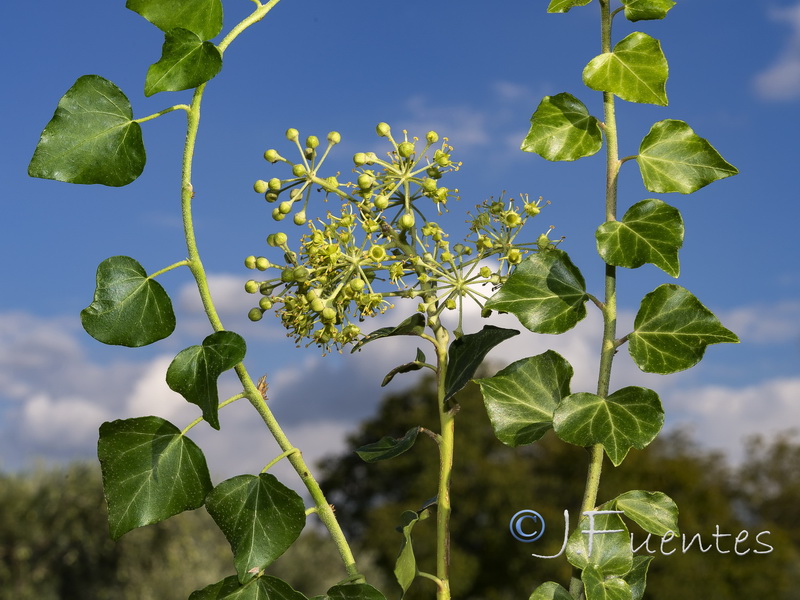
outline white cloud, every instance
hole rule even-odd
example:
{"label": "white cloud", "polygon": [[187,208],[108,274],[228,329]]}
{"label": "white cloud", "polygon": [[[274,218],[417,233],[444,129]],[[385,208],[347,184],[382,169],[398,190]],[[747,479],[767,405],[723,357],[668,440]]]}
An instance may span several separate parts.
{"label": "white cloud", "polygon": [[774,20],[788,25],[792,30],[784,48],[775,62],[755,77],[754,84],[757,93],[764,99],[781,101],[794,100],[800,97],[800,3],[786,8],[775,8],[770,10],[769,16]]}
{"label": "white cloud", "polygon": [[20,422],[15,425],[20,428],[26,437],[35,443],[41,448],[56,452],[85,450],[88,441],[92,440],[92,448],[95,443],[99,425],[111,415],[98,404],[82,398],[67,397],[56,400],[44,394],[37,394],[28,400],[22,409]]}
{"label": "white cloud", "polygon": [[763,344],[773,344],[795,340],[800,340],[800,302],[792,301],[787,301],[772,305],[764,305],[743,307],[728,311],[723,321],[731,330],[737,333],[742,341]]}

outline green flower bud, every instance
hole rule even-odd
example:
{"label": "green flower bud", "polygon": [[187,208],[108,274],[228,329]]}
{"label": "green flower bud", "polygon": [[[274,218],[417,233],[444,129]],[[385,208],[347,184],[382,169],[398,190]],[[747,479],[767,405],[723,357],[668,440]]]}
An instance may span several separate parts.
{"label": "green flower bud", "polygon": [[453,298],[448,298],[445,303],[445,307],[449,310],[454,310],[456,307],[456,302]]}
{"label": "green flower bud", "polygon": [[356,166],[360,166],[364,165],[367,161],[366,153],[360,152],[358,153],[357,153],[353,156],[353,160]]}
{"label": "green flower bud", "polygon": [[355,278],[349,282],[349,286],[351,290],[355,292],[359,292],[364,289],[366,284],[363,280],[359,278]]}
{"label": "green flower bud", "polygon": [[279,161],[281,157],[277,151],[273,149],[268,149],[264,154],[264,159],[273,164]]}
{"label": "green flower bud", "polygon": [[443,252],[440,256],[441,261],[445,262],[449,262],[453,260],[453,254],[450,252]]}
{"label": "green flower bud", "polygon": [[307,220],[305,211],[301,211],[301,212],[296,213],[293,218],[293,220],[294,224],[300,226],[305,224]]}
{"label": "green flower bud", "polygon": [[374,182],[374,178],[370,175],[363,173],[357,178],[357,183],[360,189],[365,190],[369,190],[372,186]]}
{"label": "green flower bud", "polygon": [[275,202],[278,198],[279,197],[277,193],[273,192],[267,192],[265,195],[265,200],[270,203],[271,203]]}
{"label": "green flower bud", "polygon": [[255,256],[251,255],[246,258],[244,262],[246,268],[251,269],[257,268],[256,267],[257,262]]}
{"label": "green flower bud", "polygon": [[398,154],[403,158],[409,158],[413,154],[415,150],[415,145],[411,142],[406,141],[399,144],[398,149]]}
{"label": "green flower bud", "polygon": [[268,183],[268,187],[270,191],[276,192],[280,190],[282,185],[282,183],[280,179],[276,177],[275,178],[271,178]]}
{"label": "green flower bud", "polygon": [[309,148],[313,149],[319,146],[319,139],[315,136],[312,135],[307,137],[306,142],[306,146]]}
{"label": "green flower bud", "polygon": [[299,135],[298,129],[290,128],[286,131],[286,138],[290,141],[295,141],[298,139]]}
{"label": "green flower bud", "polygon": [[293,175],[297,177],[301,177],[305,175],[307,171],[306,170],[305,166],[301,164],[297,164],[293,165],[292,170]]}
{"label": "green flower bud", "polygon": [[274,246],[279,247],[284,246],[288,239],[287,234],[280,232],[274,234]]}
{"label": "green flower bud", "polygon": [[376,127],[376,131],[378,136],[382,137],[386,137],[390,135],[391,131],[390,126],[384,122],[380,122]]}
{"label": "green flower bud", "polygon": [[422,186],[423,190],[428,193],[432,193],[436,191],[437,187],[436,181],[431,178],[427,178],[423,181]]}
{"label": "green flower bud", "polygon": [[248,317],[251,321],[256,322],[261,320],[263,316],[263,311],[259,308],[253,308],[248,312]]}
{"label": "green flower bud", "polygon": [[272,212],[272,218],[276,221],[280,221],[284,219],[285,218],[285,214],[280,212],[278,208],[274,208]]}
{"label": "green flower bud", "polygon": [[398,222],[399,227],[404,230],[410,229],[414,226],[415,222],[415,216],[411,213],[404,213],[400,218]]}
{"label": "green flower bud", "polygon": [[278,207],[279,212],[284,215],[289,213],[292,210],[293,202],[289,201],[282,201]]}
{"label": "green flower bud", "polygon": [[389,198],[384,195],[377,195],[373,201],[374,205],[377,210],[384,210],[388,207],[389,203]]}
{"label": "green flower bud", "polygon": [[485,278],[489,278],[492,274],[492,273],[491,269],[487,266],[483,266],[480,270],[480,275]]}
{"label": "green flower bud", "polygon": [[293,280],[301,283],[307,280],[309,275],[309,272],[307,268],[302,266],[294,267],[292,274],[293,276]]}
{"label": "green flower bud", "polygon": [[331,187],[334,188],[338,188],[339,184],[338,179],[334,176],[330,176],[325,179],[326,183]]}
{"label": "green flower bud", "polygon": [[259,283],[253,280],[248,280],[245,284],[245,291],[248,293],[252,294],[257,292],[259,288]]}
{"label": "green flower bud", "polygon": [[544,250],[550,248],[551,243],[546,233],[540,235],[537,240],[537,245],[540,250]]}
{"label": "green flower bud", "polygon": [[294,281],[293,269],[287,268],[282,271],[281,276],[281,281],[284,283],[290,283]]}
{"label": "green flower bud", "polygon": [[264,257],[258,257],[255,261],[255,266],[259,271],[264,271],[269,268],[270,264],[268,259]]}
{"label": "green flower bud", "polygon": [[297,201],[301,199],[302,195],[302,191],[300,189],[294,188],[290,193],[290,199],[293,201]]}
{"label": "green flower bud", "polygon": [[253,188],[256,193],[263,194],[267,192],[268,186],[266,181],[262,180],[258,180],[254,183]]}
{"label": "green flower bud", "polygon": [[426,135],[426,141],[430,144],[436,143],[439,139],[439,138],[438,134],[434,131],[429,131]]}
{"label": "green flower bud", "polygon": [[311,302],[310,306],[313,311],[319,313],[323,311],[325,307],[325,303],[319,298],[314,298]]}
{"label": "green flower bud", "polygon": [[533,203],[525,203],[524,208],[526,214],[532,217],[538,215],[541,209]]}
{"label": "green flower bud", "polygon": [[263,310],[268,310],[272,308],[273,304],[270,298],[264,297],[260,299],[259,303],[259,307]]}
{"label": "green flower bud", "polygon": [[439,170],[439,169],[434,166],[431,166],[426,169],[426,174],[431,178],[435,180],[441,179],[442,175],[442,174]]}
{"label": "green flower bud", "polygon": [[325,322],[332,322],[337,318],[337,313],[335,309],[331,307],[325,307],[320,314],[321,318]]}
{"label": "green flower bud", "polygon": [[333,131],[328,133],[327,139],[328,143],[332,145],[335,145],[341,142],[341,136],[339,132]]}
{"label": "green flower bud", "polygon": [[373,152],[367,152],[366,155],[366,160],[367,164],[373,164],[377,159],[377,155]]}

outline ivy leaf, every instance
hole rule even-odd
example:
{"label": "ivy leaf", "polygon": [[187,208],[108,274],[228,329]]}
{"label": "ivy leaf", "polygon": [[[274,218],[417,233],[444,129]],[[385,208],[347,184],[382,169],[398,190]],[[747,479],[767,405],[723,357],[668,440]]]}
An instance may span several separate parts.
{"label": "ivy leaf", "polygon": [[598,252],[607,264],[628,268],[637,268],[646,263],[652,263],[673,277],[678,277],[680,270],[678,251],[683,244],[684,230],[683,221],[679,210],[657,199],[648,199],[637,203],[626,212],[621,221],[606,222],[598,228],[596,235]]}
{"label": "ivy leaf", "polygon": [[306,518],[303,500],[292,490],[283,485],[273,476],[267,473],[257,475],[240,475],[222,482],[210,492],[206,499],[206,509],[222,531],[230,544],[234,555],[234,562],[240,584],[246,582],[285,552],[297,538],[305,525]]}
{"label": "ivy leaf", "polygon": [[690,368],[701,360],[708,345],[719,343],[739,343],[738,337],[722,325],[715,315],[687,290],[674,284],[663,284],[644,297],[634,322],[634,330],[629,336],[629,351],[634,361],[642,371],[663,374],[672,373]]}
{"label": "ivy leaf", "polygon": [[393,458],[409,450],[414,444],[421,427],[415,427],[408,430],[402,438],[394,438],[390,436],[385,436],[378,441],[358,448],[356,451],[360,458],[366,462],[370,463]]}
{"label": "ivy leaf", "polygon": [[640,32],[633,32],[617,44],[611,52],[603,53],[590,61],[583,71],[583,81],[591,89],[613,93],[619,97],[630,102],[645,103],[666,106],[668,102],[665,88],[668,75],[668,65],[658,40]]}
{"label": "ivy leaf", "polygon": [[97,75],[86,75],[79,78],[59,101],[53,117],[43,130],[28,168],[29,176],[78,184],[99,184],[115,187],[128,185],[143,172],[146,156],[140,125],[133,120],[133,112],[129,100],[115,84]]}
{"label": "ivy leaf", "polygon": [[445,380],[445,402],[453,396],[467,384],[483,361],[488,352],[504,341],[519,334],[519,331],[487,325],[479,332],[465,335],[453,341],[448,351],[449,355]]}
{"label": "ivy leaf", "polygon": [[201,40],[194,32],[178,28],[166,32],[160,60],[152,65],[147,72],[144,90],[146,97],[164,91],[178,91],[194,88],[208,81],[218,74],[222,67],[222,56],[214,44]]}
{"label": "ivy leaf", "polygon": [[103,423],[100,428],[98,451],[106,500],[108,505],[110,534],[116,540],[132,529],[161,521],[181,512],[195,509],[203,505],[205,497],[212,487],[206,461],[201,450],[175,426],[162,418],[151,416]]}
{"label": "ivy leaf", "polygon": [[634,556],[632,569],[623,577],[629,584],[632,594],[631,600],[642,600],[646,586],[646,578],[648,567],[654,556]]}
{"label": "ivy leaf", "polygon": [[218,406],[219,402],[217,380],[221,373],[232,368],[243,360],[246,350],[246,344],[242,337],[232,331],[218,331],[205,338],[200,346],[195,345],[182,350],[173,360],[167,370],[166,379],[168,386],[174,391],[181,394],[188,402],[195,404],[202,409],[204,419],[214,428],[219,430]]}
{"label": "ivy leaf", "polygon": [[565,252],[557,249],[550,249],[529,257],[520,263],[497,293],[485,304],[485,308],[514,314],[528,330],[538,333],[560,334],[570,329],[586,316],[586,309],[584,304],[588,298],[585,289],[585,282],[579,270],[573,264]]}
{"label": "ivy leaf", "polygon": [[694,132],[685,122],[670,119],[656,123],[642,141],[637,159],[645,187],[650,191],[656,193],[678,192],[684,194],[689,194],[715,181],[737,174],[738,170],[724,160],[708,141],[698,136]]}
{"label": "ivy leaf", "polygon": [[190,595],[189,600],[308,600],[306,596],[295,590],[287,583],[277,578],[270,576],[260,576],[244,584],[240,584],[237,575],[227,577],[221,581],[194,592]]}
{"label": "ivy leaf", "polygon": [[398,366],[393,369],[386,375],[381,383],[381,388],[389,384],[395,375],[420,370],[426,365],[426,359],[424,353],[418,348],[415,360]]}
{"label": "ivy leaf", "polygon": [[661,492],[652,492],[641,490],[632,490],[616,497],[610,504],[612,509],[622,510],[626,516],[635,522],[647,532],[662,538],[668,531],[678,535],[680,532],[678,528],[678,507],[670,497]]}
{"label": "ivy leaf", "polygon": [[413,581],[417,574],[417,566],[412,544],[412,530],[416,523],[429,517],[429,511],[425,509],[419,512],[412,511],[405,511],[401,517],[401,525],[398,529],[403,534],[403,539],[400,552],[397,559],[394,571],[395,576],[402,590],[401,600],[402,599]]}
{"label": "ivy leaf", "polygon": [[656,393],[649,389],[631,386],[619,390],[605,398],[589,393],[577,393],[566,397],[556,407],[553,418],[556,433],[562,440],[580,446],[590,446],[598,443],[602,445],[614,465],[619,466],[632,446],[642,450],[654,439],[663,426],[664,414],[661,403]]}
{"label": "ivy leaf", "polygon": [[534,590],[528,600],[574,600],[574,597],[564,588],[556,582],[549,581],[542,584]]}
{"label": "ivy leaf", "polygon": [[384,595],[371,585],[364,583],[351,583],[337,585],[331,588],[327,591],[327,595],[322,598],[325,600],[386,600]]}
{"label": "ivy leaf", "polygon": [[96,275],[96,287],[92,303],[80,313],[83,328],[94,338],[105,344],[135,347],[147,345],[167,337],[173,332],[176,323],[171,300],[161,285],[148,277],[143,267],[135,259],[125,256],[114,256],[103,261],[98,267]]}
{"label": "ivy leaf", "polygon": [[194,33],[203,40],[208,40],[216,36],[221,31],[223,22],[223,6],[221,0],[127,0],[126,7],[139,14],[158,28],[165,32],[178,28],[186,29]]}
{"label": "ivy leaf", "polygon": [[633,22],[641,20],[656,20],[665,18],[668,12],[676,3],[672,0],[622,0],[624,7],[625,18]]}
{"label": "ivy leaf", "polygon": [[530,119],[531,127],[521,145],[521,150],[536,153],[549,161],[572,161],[595,154],[602,147],[602,136],[598,120],[590,114],[582,102],[568,93],[561,93],[554,96],[545,96]]}
{"label": "ivy leaf", "polygon": [[548,13],[566,13],[572,8],[578,6],[585,6],[592,0],[551,0],[547,10]]}
{"label": "ivy leaf", "polygon": [[553,413],[559,401],[570,393],[570,386],[573,370],[568,361],[551,349],[542,354],[519,360],[504,368],[492,377],[477,380],[484,398],[486,409],[496,436],[502,442],[513,447],[530,444],[540,439],[553,425]]}
{"label": "ivy leaf", "polygon": [[424,333],[426,320],[424,315],[420,313],[415,314],[401,322],[399,326],[381,328],[367,335],[354,345],[350,353],[352,353],[360,349],[364,344],[381,338],[402,335],[407,335],[418,336]]}
{"label": "ivy leaf", "polygon": [[590,566],[596,568],[603,577],[623,576],[629,572],[632,566],[633,553],[631,547],[629,533],[620,515],[616,513],[593,514],[592,520],[586,515],[582,516],[577,528],[570,536],[567,543],[566,552],[567,559],[572,565],[584,570]]}
{"label": "ivy leaf", "polygon": [[581,574],[581,579],[584,584],[586,596],[587,600],[631,600],[632,594],[629,584],[622,577],[606,577],[596,566],[590,565],[585,568]]}

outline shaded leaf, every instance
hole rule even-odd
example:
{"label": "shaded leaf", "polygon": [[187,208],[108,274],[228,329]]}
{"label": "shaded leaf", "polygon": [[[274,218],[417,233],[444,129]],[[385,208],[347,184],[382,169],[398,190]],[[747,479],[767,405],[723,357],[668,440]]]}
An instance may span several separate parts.
{"label": "shaded leaf", "polygon": [[427,518],[430,512],[426,509],[418,513],[414,511],[405,511],[401,517],[401,526],[398,528],[403,535],[403,539],[400,552],[397,559],[394,571],[395,576],[402,590],[401,598],[404,596],[417,574],[417,566],[412,544],[412,530],[416,523]]}
{"label": "shaded leaf", "polygon": [[190,595],[189,600],[307,600],[306,596],[292,588],[288,583],[271,576],[262,576],[251,580],[243,585],[239,583],[238,577],[234,575],[228,577],[221,581],[194,592]]}
{"label": "shaded leaf", "polygon": [[554,96],[545,96],[530,119],[531,127],[521,145],[521,150],[536,153],[549,161],[572,161],[595,154],[602,147],[602,136],[598,120],[589,114],[584,104],[568,93],[561,93]]}
{"label": "shaded leaf", "polygon": [[303,500],[297,493],[282,484],[271,474],[263,473],[259,475],[240,475],[224,481],[212,490],[206,499],[206,509],[222,531],[230,544],[234,555],[234,562],[240,584],[246,582],[285,552],[297,538],[305,525],[306,518]]}
{"label": "shaded leaf", "polygon": [[616,497],[611,504],[612,509],[622,510],[626,516],[635,522],[647,532],[662,537],[669,531],[677,535],[681,533],[678,528],[678,507],[670,497],[661,492],[652,492],[641,490],[632,490]]}
{"label": "shaded leaf", "polygon": [[94,338],[106,344],[136,347],[147,345],[167,337],[173,332],[176,323],[171,300],[161,285],[148,277],[143,267],[135,259],[125,256],[114,256],[103,261],[98,267],[96,275],[96,287],[92,303],[80,313],[83,328]]}
{"label": "shaded leaf", "polygon": [[384,595],[371,585],[364,583],[352,583],[337,585],[329,589],[326,596],[324,596],[324,600],[386,600]]}
{"label": "shaded leaf", "polygon": [[424,353],[418,348],[416,358],[414,361],[400,365],[391,370],[384,378],[381,383],[381,388],[389,384],[395,375],[420,370],[426,365],[426,359]]}
{"label": "shaded leaf", "polygon": [[668,104],[665,88],[668,75],[668,65],[658,40],[640,32],[634,32],[616,44],[612,52],[603,53],[590,61],[583,71],[583,81],[591,89],[613,93],[623,99],[631,102],[646,103],[664,106]]}
{"label": "shaded leaf", "polygon": [[175,29],[166,32],[160,60],[149,67],[146,77],[144,92],[147,97],[162,91],[178,91],[194,88],[212,79],[222,69],[222,56],[214,44],[202,41],[196,34],[185,29]]}
{"label": "shaded leaf", "polygon": [[645,187],[652,192],[661,193],[678,192],[684,194],[689,194],[717,180],[737,174],[738,170],[724,160],[708,141],[696,135],[692,129],[684,122],[676,120],[666,120],[656,123],[642,141],[637,159]]}
{"label": "shaded leaf", "polygon": [[634,556],[632,569],[624,576],[625,581],[629,584],[632,594],[632,600],[642,600],[646,586],[646,578],[648,567],[654,556]]}
{"label": "shaded leaf", "polygon": [[656,20],[665,18],[668,12],[676,3],[672,0],[621,0],[625,8],[624,12],[627,19],[633,22],[641,20]]}
{"label": "shaded leaf", "polygon": [[415,442],[421,427],[415,427],[408,430],[402,438],[394,438],[390,436],[385,436],[378,441],[358,448],[356,451],[360,458],[366,462],[370,463],[393,458],[409,450]]}
{"label": "shaded leaf", "polygon": [[566,13],[573,7],[586,5],[592,0],[551,0],[547,10],[550,13]]}
{"label": "shaded leaf", "polygon": [[448,400],[465,386],[475,373],[489,351],[502,342],[520,333],[519,331],[487,325],[479,332],[462,336],[451,343],[448,353],[448,361],[445,379],[445,394],[444,401]]}
{"label": "shaded leaf", "polygon": [[526,328],[537,333],[560,334],[570,329],[586,316],[585,302],[588,298],[583,277],[564,251],[551,249],[531,256],[520,263],[501,288],[484,306],[488,309],[514,314]]}
{"label": "shaded leaf", "polygon": [[221,373],[232,368],[243,360],[246,350],[246,344],[242,337],[232,331],[218,331],[206,337],[200,346],[195,345],[182,350],[173,360],[167,370],[166,379],[168,386],[174,391],[181,394],[188,402],[195,404],[202,409],[204,419],[215,429],[220,430],[218,414],[219,396],[217,386],[217,380]]}
{"label": "shaded leaf", "polygon": [[588,565],[581,574],[581,579],[583,583],[587,600],[632,600],[632,593],[629,584],[622,577],[605,577],[601,571],[593,565]]}
{"label": "shaded leaf", "polygon": [[664,284],[644,297],[634,322],[634,330],[629,336],[629,351],[634,361],[642,371],[663,374],[671,373],[690,368],[701,360],[708,345],[719,343],[738,343],[738,337],[722,325],[715,315],[687,290],[674,284]]}
{"label": "shaded leaf", "polygon": [[591,565],[598,569],[603,576],[623,576],[631,570],[633,553],[631,549],[629,533],[620,515],[612,512],[602,512],[593,516],[583,515],[576,529],[570,536],[567,543],[566,554],[568,561],[574,566],[584,570]]}
{"label": "shaded leaf", "polygon": [[109,514],[109,527],[112,538],[117,539],[132,529],[161,521],[181,512],[201,507],[212,486],[205,458],[201,450],[176,427],[164,419],[151,416],[103,423],[100,428],[98,451]]}
{"label": "shaded leaf", "polygon": [[178,28],[186,29],[194,33],[203,40],[208,40],[216,36],[221,31],[223,22],[223,6],[221,0],[127,0],[126,7],[139,14],[158,28],[165,32]]}
{"label": "shaded leaf", "polygon": [[556,434],[563,440],[579,446],[588,446],[600,443],[615,466],[619,466],[631,447],[641,449],[647,446],[656,436],[663,426],[664,414],[659,398],[654,391],[644,388],[631,386],[619,390],[605,398],[589,393],[577,393],[566,397],[556,407],[553,418]]}
{"label": "shaded leaf", "polygon": [[683,243],[684,229],[683,221],[679,210],[657,199],[648,199],[637,203],[626,212],[621,221],[606,222],[598,228],[596,235],[598,252],[607,264],[628,268],[637,268],[646,263],[652,263],[673,277],[677,277],[680,270],[678,252]]}
{"label": "shaded leaf", "polygon": [[574,597],[564,588],[560,584],[550,581],[548,581],[540,585],[531,595],[528,600],[574,600]]}
{"label": "shaded leaf", "polygon": [[412,335],[419,336],[424,332],[425,328],[426,319],[424,315],[420,313],[416,313],[402,322],[397,327],[384,327],[370,333],[355,344],[350,353],[352,353],[360,349],[364,344],[381,338],[402,335]]}
{"label": "shaded leaf", "polygon": [[129,100],[115,84],[97,75],[86,75],[79,78],[60,100],[53,117],[43,130],[28,168],[29,176],[78,184],[99,184],[116,187],[128,185],[142,173],[146,159],[140,124],[133,121],[133,113]]}
{"label": "shaded leaf", "polygon": [[487,412],[496,436],[502,442],[513,447],[533,443],[539,439],[552,427],[554,410],[559,401],[570,393],[570,383],[573,373],[572,365],[553,350],[542,354],[517,361],[506,367],[492,377],[475,380],[480,386]]}

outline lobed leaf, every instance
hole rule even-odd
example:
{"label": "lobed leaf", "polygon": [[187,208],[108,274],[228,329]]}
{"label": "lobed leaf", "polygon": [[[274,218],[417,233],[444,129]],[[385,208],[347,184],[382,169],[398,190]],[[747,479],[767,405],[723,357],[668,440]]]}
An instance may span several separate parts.
{"label": "lobed leaf", "polygon": [[545,96],[530,119],[531,127],[521,145],[521,150],[536,153],[549,161],[572,161],[595,154],[602,147],[602,135],[598,120],[590,115],[584,104],[568,93],[561,93],[554,96]]}
{"label": "lobed leaf", "polygon": [[223,20],[223,6],[221,0],[127,0],[126,7],[139,14],[158,28],[165,32],[178,28],[184,29],[194,33],[203,40],[208,40],[218,35],[222,28]]}
{"label": "lobed leaf", "polygon": [[43,130],[28,168],[29,176],[78,184],[99,184],[115,187],[128,185],[142,173],[146,160],[146,156],[140,125],[133,120],[133,112],[129,100],[115,84],[97,75],[86,75],[79,78],[59,101],[53,117]]}
{"label": "lobed leaf", "polygon": [[355,450],[359,457],[366,462],[370,463],[393,458],[409,450],[414,444],[421,428],[418,426],[408,430],[402,438],[394,438],[390,436],[385,436],[378,441],[361,447]]}
{"label": "lobed leaf", "polygon": [[672,373],[690,368],[701,360],[708,345],[719,343],[738,343],[738,336],[724,327],[712,312],[687,290],[674,284],[664,284],[644,297],[634,322],[634,330],[629,336],[629,351],[634,361],[642,371],[663,374]]}
{"label": "lobed leaf", "polygon": [[564,588],[556,582],[549,581],[538,586],[531,595],[528,600],[574,600],[574,597]]}
{"label": "lobed leaf", "polygon": [[480,332],[465,335],[453,341],[448,351],[448,360],[445,378],[445,392],[444,401],[446,402],[467,384],[483,361],[488,352],[504,341],[519,334],[519,331],[487,325]]}
{"label": "lobed leaf", "polygon": [[[628,530],[619,514],[613,513],[595,514],[593,518],[593,526],[590,526],[590,517],[583,515],[576,529],[570,536],[567,543],[566,554],[568,561],[574,566],[585,570],[588,566],[593,566],[605,577],[623,576],[631,570],[633,557]],[[590,530],[595,533],[589,535]]]}
{"label": "lobed leaf", "polygon": [[203,505],[205,498],[212,486],[205,458],[201,450],[175,426],[162,418],[150,416],[103,423],[100,428],[98,452],[109,515],[109,527],[112,538],[117,539],[132,529],[161,521],[186,510],[193,510]]}
{"label": "lobed leaf", "polygon": [[596,566],[590,565],[585,568],[581,574],[581,579],[584,585],[586,600],[632,600],[632,592],[629,585],[626,580],[620,577],[606,577]]}
{"label": "lobed leaf", "polygon": [[488,415],[497,438],[507,445],[515,447],[532,443],[541,438],[553,426],[553,413],[559,401],[570,393],[569,387],[573,372],[571,365],[556,352],[549,350],[542,354],[517,361],[506,367],[493,376],[476,380],[480,387]]}
{"label": "lobed leaf", "polygon": [[382,338],[403,335],[409,335],[418,336],[424,333],[426,320],[425,316],[419,312],[401,322],[398,326],[381,328],[367,335],[354,345],[350,353],[352,353],[358,350],[367,343]]}
{"label": "lobed leaf", "polygon": [[194,32],[178,28],[166,32],[160,60],[149,67],[146,77],[144,92],[147,97],[162,91],[178,91],[194,88],[208,81],[217,75],[222,67],[222,56],[214,44],[202,41]]}
{"label": "lobed leaf", "polygon": [[654,556],[633,556],[633,565],[631,569],[623,578],[627,581],[630,587],[632,593],[631,600],[642,600],[646,586],[646,578],[648,567]]}
{"label": "lobed leaf", "polygon": [[650,492],[642,490],[632,490],[616,497],[611,504],[612,508],[622,510],[626,516],[632,520],[649,533],[662,537],[669,531],[677,535],[681,533],[678,528],[678,507],[670,497],[661,492]]}
{"label": "lobed leaf", "polygon": [[287,583],[277,578],[270,576],[261,576],[251,580],[244,584],[240,584],[237,575],[227,577],[221,581],[194,592],[190,595],[189,600],[308,600],[306,596],[295,590]]}
{"label": "lobed leaf", "polygon": [[566,13],[573,7],[586,5],[592,0],[551,0],[547,10],[548,13]]}
{"label": "lobed leaf", "polygon": [[660,193],[678,192],[684,194],[689,194],[715,181],[737,174],[738,170],[724,160],[708,141],[696,135],[692,129],[684,122],[676,120],[665,120],[654,124],[650,131],[641,142],[637,159],[645,187],[651,192]]}
{"label": "lobed leaf", "polygon": [[114,256],[103,261],[98,267],[96,275],[96,287],[92,303],[80,313],[83,328],[95,339],[106,344],[136,347],[147,345],[167,337],[173,332],[176,323],[171,300],[161,285],[148,277],[143,267],[135,259],[125,256]]}
{"label": "lobed leaf", "polygon": [[633,22],[641,20],[656,20],[665,18],[668,12],[676,3],[672,0],[621,0],[624,7],[624,13],[626,18]]}
{"label": "lobed leaf", "polygon": [[607,264],[628,268],[637,268],[646,263],[654,264],[673,277],[678,277],[680,270],[678,251],[683,244],[684,230],[683,221],[679,210],[657,199],[648,199],[635,204],[626,212],[621,221],[606,222],[597,229],[596,236],[598,252]]}

